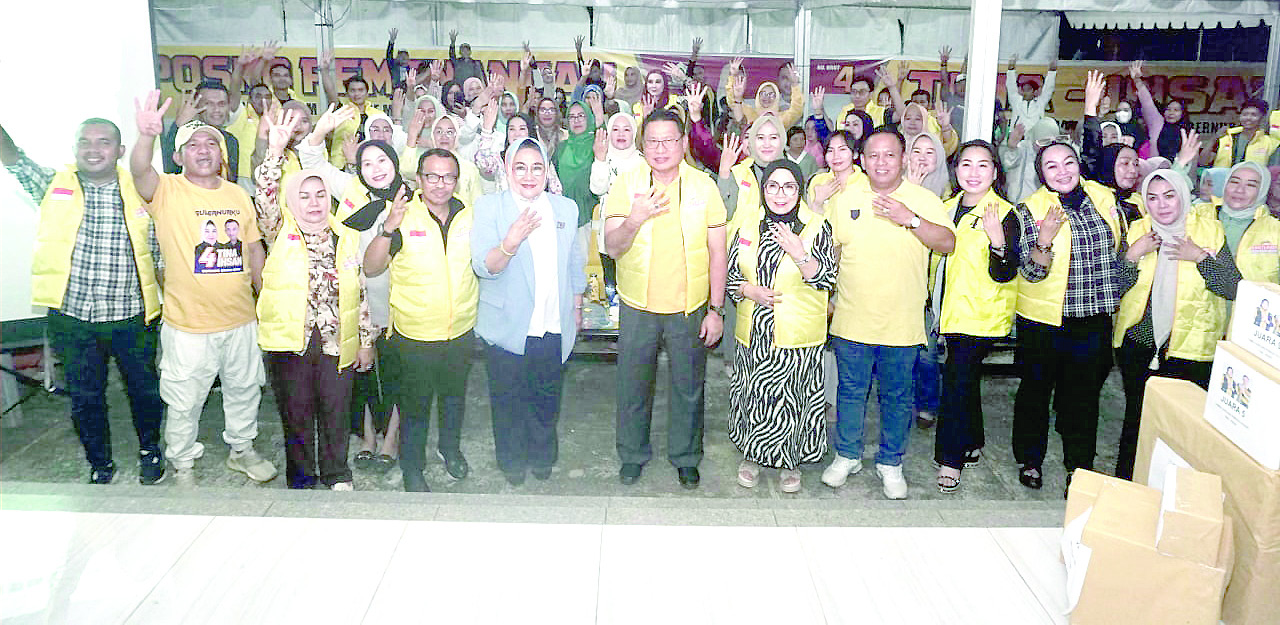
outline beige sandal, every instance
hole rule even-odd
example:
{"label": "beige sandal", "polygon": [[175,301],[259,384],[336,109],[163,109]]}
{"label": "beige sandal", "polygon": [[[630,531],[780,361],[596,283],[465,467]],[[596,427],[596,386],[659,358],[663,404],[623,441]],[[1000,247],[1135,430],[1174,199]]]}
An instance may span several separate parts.
{"label": "beige sandal", "polygon": [[746,488],[754,488],[757,484],[761,468],[757,463],[744,459],[739,466],[737,476],[737,480],[739,485]]}
{"label": "beige sandal", "polygon": [[779,472],[779,482],[780,490],[785,493],[796,493],[800,491],[802,486],[801,473],[799,470],[793,470],[781,469]]}

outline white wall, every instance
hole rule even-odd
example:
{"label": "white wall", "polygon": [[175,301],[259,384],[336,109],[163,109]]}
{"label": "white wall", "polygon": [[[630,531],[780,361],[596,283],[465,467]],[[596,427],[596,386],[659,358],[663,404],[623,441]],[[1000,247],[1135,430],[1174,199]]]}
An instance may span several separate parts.
{"label": "white wall", "polygon": [[[78,123],[87,117],[104,117],[120,125],[127,147],[135,136],[133,97],[154,88],[155,83],[147,0],[39,0],[5,5],[6,33],[0,40],[0,72],[14,97],[0,98],[0,123],[27,155],[43,166],[58,168],[74,160],[72,148]],[[12,320],[44,314],[31,308],[29,283],[32,246],[36,225],[36,204],[6,171],[0,174],[0,197],[4,205],[4,227],[0,228],[0,294],[0,320]]]}

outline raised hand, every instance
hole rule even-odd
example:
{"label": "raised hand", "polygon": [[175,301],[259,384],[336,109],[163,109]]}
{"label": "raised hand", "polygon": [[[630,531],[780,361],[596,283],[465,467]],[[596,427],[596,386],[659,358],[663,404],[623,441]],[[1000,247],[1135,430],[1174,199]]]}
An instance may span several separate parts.
{"label": "raised hand", "polygon": [[692,52],[691,56],[694,58],[698,57],[700,50],[703,44],[703,39],[700,37],[695,37],[692,42]]}
{"label": "raised hand", "polygon": [[732,168],[738,161],[741,156],[745,154],[746,148],[745,142],[737,135],[733,134],[726,134],[722,143],[721,155],[718,172],[719,176],[726,179],[730,177]]}
{"label": "raised hand", "polygon": [[443,60],[435,59],[429,65],[429,69],[430,81],[433,83],[440,83],[443,77],[444,65]]}
{"label": "raised hand", "polygon": [[494,94],[501,94],[505,89],[507,78],[505,74],[496,72],[490,72],[489,75],[488,85],[492,87]]}
{"label": "raised hand", "polygon": [[398,28],[389,28],[389,38],[391,42],[395,41],[398,35]]}
{"label": "raised hand", "polygon": [[585,41],[585,36],[581,35],[576,36],[574,41],[575,49],[580,53],[582,48]]}
{"label": "raised hand", "polygon": [[330,49],[320,56],[317,60],[317,65],[318,69],[327,71],[335,66],[336,60],[336,54],[334,50]]}
{"label": "raised hand", "polygon": [[163,104],[158,105],[161,92],[157,90],[152,90],[140,101],[135,97],[135,121],[140,135],[153,137],[161,135],[164,129],[163,116],[172,103],[172,98],[166,98]]}
{"label": "raised hand", "polygon": [[939,57],[941,65],[945,65],[948,63],[951,52],[951,48],[949,45],[945,45],[940,49],[940,53]]}
{"label": "raised hand", "polygon": [[811,98],[812,112],[816,115],[823,115],[824,109],[825,87],[819,86],[812,91]]}
{"label": "raised hand", "polygon": [[951,107],[947,105],[945,101],[940,96],[935,103],[934,110],[934,114],[941,131],[945,131],[951,128]]}
{"label": "raised hand", "polygon": [[703,102],[708,90],[707,86],[703,84],[695,82],[689,82],[686,86],[685,90],[686,98],[686,105],[689,115],[690,120],[696,122],[702,119],[702,112]]}
{"label": "raised hand", "polygon": [[875,69],[874,73],[878,84],[888,86],[894,83],[885,65],[881,65]]}
{"label": "raised hand", "polygon": [[394,198],[393,203],[390,209],[382,227],[384,232],[392,232],[399,228],[407,211],[407,203],[410,198],[410,193],[405,185],[401,185]]}
{"label": "raised hand", "polygon": [[596,161],[605,162],[608,152],[607,133],[605,129],[601,128],[595,131],[594,135],[593,150]]}
{"label": "raised hand", "polygon": [[282,155],[289,144],[297,127],[301,120],[301,112],[293,108],[279,111],[275,116],[269,115],[265,116],[267,127],[268,152],[277,156]]}
{"label": "raised hand", "polygon": [[1017,123],[1010,131],[1008,142],[1011,147],[1015,147],[1024,139],[1026,128],[1022,123]]}
{"label": "raised hand", "polygon": [[344,137],[341,148],[345,160],[349,163],[355,163],[359,143],[355,134],[349,134]]}
{"label": "raised hand", "polygon": [[197,104],[197,98],[191,90],[186,90],[183,95],[180,105],[175,114],[175,125],[182,125],[194,119],[200,111]]}
{"label": "raised hand", "polygon": [[668,62],[663,67],[663,71],[676,82],[683,82],[687,79],[683,67],[676,63],[672,62]]}
{"label": "raised hand", "polygon": [[1040,224],[1037,243],[1042,247],[1047,247],[1051,245],[1053,240],[1057,235],[1066,219],[1065,213],[1063,209],[1060,205],[1055,205],[1050,207]]}
{"label": "raised hand", "polygon": [[1180,129],[1181,143],[1180,150],[1175,161],[1187,167],[1196,162],[1201,149],[1203,147],[1198,134],[1194,129]]}
{"label": "raised hand", "polygon": [[793,261],[798,261],[805,256],[807,252],[800,237],[792,231],[790,227],[785,226],[776,222],[770,225],[770,232],[773,239]]}
{"label": "raised hand", "polygon": [[991,247],[998,249],[1005,248],[1005,243],[1004,232],[1002,223],[998,215],[995,202],[987,204],[982,217],[984,231],[988,237]]}
{"label": "raised hand", "polygon": [[407,73],[406,85],[410,89],[414,89],[418,84],[418,74],[417,67],[411,65]]}
{"label": "raised hand", "polygon": [[801,78],[798,69],[792,64],[788,62],[787,67],[793,84],[800,84]]}
{"label": "raised hand", "polygon": [[448,34],[451,44],[455,43],[458,33],[457,29],[451,29]]}
{"label": "raised hand", "polygon": [[597,91],[593,90],[588,92],[585,98],[588,105],[597,123],[604,123],[603,114],[604,116],[602,99],[601,94]]}
{"label": "raised hand", "polygon": [[1143,70],[1144,62],[1139,59],[1132,62],[1129,67],[1129,73],[1131,78],[1136,82],[1140,81],[1143,77]]}
{"label": "raised hand", "polygon": [[261,49],[261,58],[265,61],[267,61],[275,58],[279,50],[279,44],[275,41],[266,41]]}
{"label": "raised hand", "polygon": [[906,163],[907,167],[907,171],[905,177],[908,181],[918,185],[922,183],[927,174],[924,170],[923,165],[914,158],[909,158]]}
{"label": "raised hand", "polygon": [[1093,70],[1089,70],[1086,80],[1084,102],[1084,114],[1087,116],[1095,116],[1099,115],[1098,108],[1099,101],[1102,99],[1105,88],[1105,78],[1101,71]]}
{"label": "raised hand", "polygon": [[657,108],[657,97],[646,92],[641,98],[642,118],[645,118]]}
{"label": "raised hand", "polygon": [[500,245],[505,253],[513,254],[527,238],[531,232],[540,226],[540,218],[533,207],[529,207],[522,211],[509,228],[507,233]]}

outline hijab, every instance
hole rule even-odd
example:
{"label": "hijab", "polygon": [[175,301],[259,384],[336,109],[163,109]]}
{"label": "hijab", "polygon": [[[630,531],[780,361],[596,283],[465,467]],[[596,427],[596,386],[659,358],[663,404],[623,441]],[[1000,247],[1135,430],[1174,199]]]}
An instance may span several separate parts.
{"label": "hijab", "polygon": [[[1157,354],[1152,360],[1151,369],[1158,368],[1158,353],[1170,337],[1176,305],[1178,268],[1181,261],[1167,256],[1162,249],[1156,251],[1157,256],[1150,297],[1151,316]],[[1153,215],[1149,216],[1151,228],[1161,239],[1162,247],[1176,245],[1175,241],[1186,236],[1186,221],[1191,208],[1191,195],[1186,177],[1169,170],[1158,170],[1147,176],[1139,187],[1144,198],[1153,179],[1159,178],[1169,183],[1177,194],[1180,205],[1180,213],[1171,224],[1160,224]]]}
{"label": "hijab", "polygon": [[1125,134],[1119,123],[1112,121],[1105,121],[1100,124],[1099,138],[1103,135],[1105,130],[1108,126],[1114,127],[1116,132],[1118,136],[1124,136]]}
{"label": "hijab", "polygon": [[[757,110],[762,113],[769,112],[779,114],[781,107],[781,102],[782,94],[780,88],[774,83],[769,81],[765,81],[758,87],[755,98],[755,105]],[[774,103],[766,108],[761,102],[761,94],[767,89],[772,89],[775,94]]]}
{"label": "hijab", "polygon": [[[761,235],[767,234],[769,227],[774,223],[782,223],[798,234],[803,226],[799,219],[799,211],[805,191],[805,181],[800,167],[794,162],[789,159],[784,158],[772,162],[765,166],[760,179],[760,204],[764,217],[760,224]],[[787,213],[777,214],[767,206],[764,188],[768,179],[779,169],[786,169],[791,173],[799,186],[798,191],[795,197],[796,203]]]}
{"label": "hijab", "polygon": [[[1226,176],[1227,180],[1240,169],[1248,168],[1253,170],[1259,174],[1259,189],[1252,202],[1246,207],[1239,209],[1229,208],[1224,201],[1221,212],[1236,218],[1246,218],[1252,220],[1259,207],[1265,204],[1270,186],[1271,176],[1267,168],[1249,161],[1244,161],[1230,168]],[[1225,181],[1221,192],[1215,183],[1215,190],[1220,198],[1225,192]]]}
{"label": "hijab", "polygon": [[430,131],[433,146],[435,145],[434,132],[436,128],[443,120],[447,119],[454,124],[455,134],[454,146],[449,151],[457,155],[458,142],[457,137],[461,130],[463,125],[463,121],[455,115],[451,113],[445,113],[443,114],[438,114],[431,126]]}
{"label": "hijab", "polygon": [[542,103],[546,101],[550,101],[556,109],[556,116],[551,125],[545,126],[540,122],[541,114],[535,116],[535,125],[531,127],[531,135],[535,135],[538,140],[550,154],[555,154],[558,150],[558,146],[561,141],[561,135],[562,123],[559,108],[555,103],[553,98],[544,97],[539,100],[538,108],[541,108]]}
{"label": "hijab", "polygon": [[404,141],[400,140],[405,136],[403,131],[396,125],[388,115],[380,111],[369,111],[362,126],[363,136],[368,138],[372,123],[377,120],[384,120],[391,129],[391,143],[393,147],[397,145],[403,146]]}
{"label": "hijab", "polygon": [[926,138],[932,143],[935,150],[935,169],[926,175],[920,184],[940,198],[949,193],[950,179],[946,158],[946,150],[940,138],[936,135],[927,131],[913,137],[910,141],[906,157],[911,159],[911,151],[921,138]]}
{"label": "hijab", "polygon": [[556,170],[563,187],[564,195],[576,202],[579,210],[578,226],[589,221],[593,209],[598,200],[590,189],[590,180],[591,166],[594,161],[594,130],[596,126],[593,113],[583,101],[575,101],[568,109],[580,108],[585,115],[585,129],[581,132],[575,133],[570,129],[570,136],[562,142],[556,152],[555,159]]}
{"label": "hijab", "polygon": [[304,182],[314,178],[320,181],[325,190],[327,196],[329,190],[321,171],[317,169],[306,169],[286,178],[285,183],[284,203],[299,230],[304,233],[311,234],[317,234],[322,233],[330,227],[327,221],[321,224],[313,224],[303,221],[300,217],[303,202],[300,198],[301,187]]}
{"label": "hijab", "polygon": [[[749,155],[758,167],[763,168],[771,162],[764,159],[760,154],[756,145],[756,137],[765,124],[771,124],[776,128],[780,137],[785,137],[786,128],[776,114],[772,112],[764,112],[749,127],[746,141]],[[784,156],[786,148],[785,138],[780,143],[780,149],[779,160],[786,160]]]}
{"label": "hijab", "polygon": [[498,100],[499,108],[498,116],[500,121],[505,124],[510,116],[505,116],[502,112],[502,98],[509,96],[514,100],[517,115],[520,111],[520,105],[521,103],[519,98],[514,92],[507,90],[502,93]]}
{"label": "hijab", "polygon": [[627,73],[625,68],[619,68],[622,73],[621,79],[615,89],[614,98],[625,101],[631,104],[639,101],[640,97],[644,91],[645,86],[644,77],[637,68],[637,75],[640,76],[633,84],[626,83]]}
{"label": "hijab", "polygon": [[[551,164],[548,157],[548,153],[543,143],[534,137],[525,137],[507,147],[504,160],[506,164],[505,169],[508,180],[508,187],[513,197],[519,202],[533,201],[526,200],[518,195],[515,190],[516,186],[513,173],[514,157],[522,148],[533,147],[537,149],[540,154],[545,166],[550,171]],[[546,193],[546,184],[540,189],[540,193]]]}
{"label": "hijab", "polygon": [[[344,224],[359,231],[365,231],[372,227],[389,202],[393,201],[399,189],[403,187],[409,192],[407,186],[400,173],[399,160],[393,148],[387,143],[375,139],[362,143],[357,149],[355,163],[357,167],[357,177],[373,199],[344,220]],[[376,148],[383,151],[391,161],[394,178],[389,186],[383,189],[375,188],[365,179],[363,169],[360,165],[364,151]]]}
{"label": "hijab", "polygon": [[619,163],[631,159],[639,154],[636,144],[636,140],[638,132],[634,115],[629,113],[619,112],[609,118],[606,128],[611,131],[615,121],[624,120],[631,126],[633,131],[631,144],[626,149],[619,149],[614,147],[612,141],[612,137],[609,137],[608,148],[608,152],[606,158],[606,162]]}
{"label": "hijab", "polygon": [[1068,147],[1079,163],[1079,155],[1074,146],[1063,142],[1055,141],[1039,148],[1034,163],[1034,168],[1039,184],[1049,191],[1059,196],[1063,208],[1070,210],[1079,210],[1087,196],[1081,183],[1083,179],[1083,171],[1078,178],[1075,188],[1066,193],[1058,192],[1048,186],[1043,171],[1043,155],[1050,148],[1057,146],[1063,146]]}

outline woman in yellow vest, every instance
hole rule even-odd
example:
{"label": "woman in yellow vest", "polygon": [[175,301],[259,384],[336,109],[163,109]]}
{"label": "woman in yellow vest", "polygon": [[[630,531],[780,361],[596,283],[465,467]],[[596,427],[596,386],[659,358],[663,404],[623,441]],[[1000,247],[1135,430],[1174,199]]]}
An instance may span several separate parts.
{"label": "woman in yellow vest", "polygon": [[1221,224],[1210,216],[1192,209],[1187,178],[1170,170],[1157,170],[1144,179],[1141,192],[1150,214],[1133,223],[1128,235],[1129,247],[1125,257],[1130,265],[1124,273],[1125,282],[1131,285],[1123,296],[1115,322],[1113,344],[1124,385],[1126,405],[1115,475],[1126,480],[1132,478],[1146,380],[1153,375],[1189,380],[1207,389],[1216,343],[1226,332],[1229,300],[1233,300],[1241,277],[1232,259]]}
{"label": "woman in yellow vest", "polygon": [[938,466],[937,487],[945,494],[959,489],[962,468],[978,466],[985,443],[981,389],[982,363],[998,339],[1008,336],[1013,327],[1018,256],[1005,242],[1017,236],[1018,220],[1011,204],[1003,196],[1005,173],[993,146],[984,140],[969,141],[958,150],[952,169],[961,191],[945,203],[956,226],[956,250],[939,261],[937,278],[941,288],[934,291],[935,301],[940,301],[939,330],[945,341],[946,355],[942,371],[942,390],[934,456]]}
{"label": "woman in yellow vest", "polygon": [[827,449],[822,358],[827,333],[826,318],[828,295],[835,285],[836,263],[831,227],[824,217],[807,209],[803,201],[804,178],[798,165],[785,159],[770,164],[763,173],[762,209],[754,221],[744,223],[733,234],[728,256],[727,292],[737,305],[736,341],[740,344],[731,367],[729,437],[745,456],[737,471],[738,484],[748,488],[756,486],[762,467],[778,468],[782,492],[797,493],[801,487],[799,464],[821,461]]}
{"label": "woman in yellow vest", "polygon": [[1120,276],[1124,247],[1122,219],[1110,189],[1081,177],[1079,156],[1072,146],[1056,141],[1040,149],[1033,164],[1042,186],[1016,207],[1020,225],[1017,241],[1008,241],[1011,251],[1016,245],[1020,258],[1016,327],[1021,380],[1016,396],[1012,437],[1015,460],[1020,464],[1019,479],[1024,486],[1038,490],[1044,484],[1042,467],[1047,447],[1050,400],[1054,405],[1056,429],[1061,436],[1067,480],[1076,468],[1090,469],[1094,465],[1101,388],[1112,366],[1111,340],[1113,316],[1122,295]]}
{"label": "woman in yellow vest", "polygon": [[1275,283],[1280,282],[1280,220],[1270,215],[1265,203],[1270,183],[1270,172],[1262,166],[1247,161],[1233,166],[1229,172],[1222,193],[1222,202],[1216,212],[1225,232],[1227,244],[1244,279],[1248,280]]}
{"label": "woman in yellow vest", "polygon": [[327,186],[318,170],[303,170],[285,180],[283,211],[279,204],[278,184],[284,149],[292,129],[286,125],[271,124],[268,153],[259,171],[256,204],[260,225],[270,249],[257,304],[259,344],[266,354],[284,431],[289,488],[311,488],[318,483],[337,491],[352,491],[352,475],[347,462],[351,392],[354,370],[367,370],[373,365],[374,330],[365,293],[358,232],[340,224],[331,214],[332,204]]}
{"label": "woman in yellow vest", "polygon": [[[741,140],[732,135],[725,137],[725,145],[720,158],[718,185],[731,221],[729,231],[734,229],[733,219],[739,208],[751,213],[757,212],[758,206],[756,199],[759,195],[759,180],[764,168],[773,162],[783,157],[785,127],[775,114],[766,113],[758,117]],[[744,156],[748,156],[743,161],[737,161]]]}

